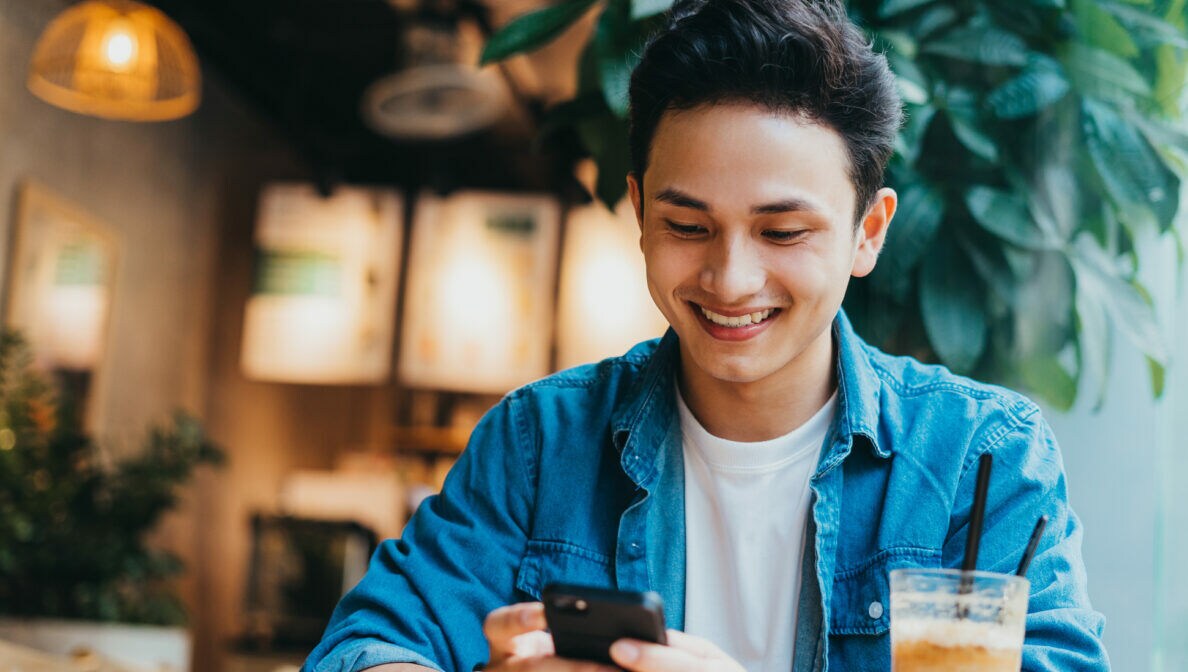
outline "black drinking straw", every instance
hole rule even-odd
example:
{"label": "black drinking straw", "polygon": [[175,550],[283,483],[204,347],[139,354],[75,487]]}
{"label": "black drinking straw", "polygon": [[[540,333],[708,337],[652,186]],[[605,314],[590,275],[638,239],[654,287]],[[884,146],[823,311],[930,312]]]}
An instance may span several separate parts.
{"label": "black drinking straw", "polygon": [[1045,527],[1048,521],[1048,515],[1042,515],[1037,521],[1023,555],[1016,571],[1016,576],[1024,577],[1037,549]]}
{"label": "black drinking straw", "polygon": [[975,493],[969,521],[969,530],[962,569],[964,573],[976,570],[976,566],[983,524],[993,457],[990,453],[983,453],[979,459]]}
{"label": "black drinking straw", "polygon": [[[969,531],[958,589],[958,594],[970,594],[973,589],[973,578],[971,572],[975,571],[983,524],[993,457],[988,452],[982,454],[979,458],[974,500],[971,510],[969,522]],[[964,618],[966,614],[965,609],[958,608],[958,618]]]}

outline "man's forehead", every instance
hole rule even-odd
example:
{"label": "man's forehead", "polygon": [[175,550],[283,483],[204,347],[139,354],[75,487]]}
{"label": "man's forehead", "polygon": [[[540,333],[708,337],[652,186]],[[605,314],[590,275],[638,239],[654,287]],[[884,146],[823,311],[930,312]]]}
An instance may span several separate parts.
{"label": "man's forehead", "polygon": [[[756,104],[728,102],[715,104],[705,104],[686,109],[669,109],[659,120],[649,148],[647,168],[671,158],[682,160],[693,154],[720,156],[740,153],[739,158],[756,161],[797,155],[800,160],[810,159],[824,170],[834,164],[848,177],[849,159],[845,141],[835,129],[801,113],[776,110]],[[796,151],[802,147],[811,150],[810,155]]]}
{"label": "man's forehead", "polygon": [[720,206],[756,214],[816,210],[849,217],[855,193],[843,139],[833,129],[798,114],[783,113],[758,106],[732,103],[669,111],[662,119],[654,137],[643,184],[646,201],[707,210]]}

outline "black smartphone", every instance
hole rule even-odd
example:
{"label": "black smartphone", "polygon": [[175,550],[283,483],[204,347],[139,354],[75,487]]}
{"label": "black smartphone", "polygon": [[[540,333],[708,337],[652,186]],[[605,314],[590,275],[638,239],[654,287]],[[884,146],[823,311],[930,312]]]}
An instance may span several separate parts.
{"label": "black smartphone", "polygon": [[665,624],[662,599],[654,592],[628,592],[568,584],[550,584],[542,591],[546,618],[554,642],[556,655],[565,658],[614,664],[609,653],[610,646],[620,638],[630,638],[666,645]]}

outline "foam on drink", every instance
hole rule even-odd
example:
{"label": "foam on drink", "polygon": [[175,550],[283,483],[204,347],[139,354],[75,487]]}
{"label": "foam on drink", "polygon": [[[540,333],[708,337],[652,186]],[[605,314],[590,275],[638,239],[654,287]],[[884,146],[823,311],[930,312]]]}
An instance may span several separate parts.
{"label": "foam on drink", "polygon": [[1021,650],[1018,636],[1011,629],[997,623],[962,620],[949,621],[925,618],[921,619],[907,619],[896,623],[892,638],[892,672],[1017,672],[1021,664]]}

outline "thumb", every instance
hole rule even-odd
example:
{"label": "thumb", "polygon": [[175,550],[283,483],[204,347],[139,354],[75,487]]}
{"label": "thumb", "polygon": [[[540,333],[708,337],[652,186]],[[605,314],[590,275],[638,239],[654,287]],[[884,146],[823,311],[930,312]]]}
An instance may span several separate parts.
{"label": "thumb", "polygon": [[542,604],[538,602],[516,604],[495,609],[486,618],[483,625],[483,632],[489,647],[489,661],[493,664],[511,657],[517,654],[517,643],[521,635],[544,630],[546,626]]}

